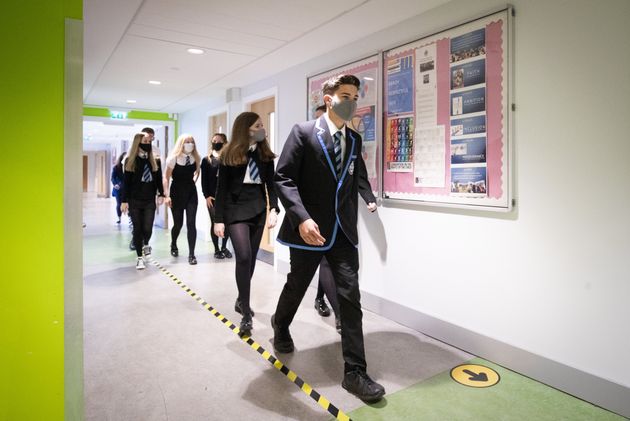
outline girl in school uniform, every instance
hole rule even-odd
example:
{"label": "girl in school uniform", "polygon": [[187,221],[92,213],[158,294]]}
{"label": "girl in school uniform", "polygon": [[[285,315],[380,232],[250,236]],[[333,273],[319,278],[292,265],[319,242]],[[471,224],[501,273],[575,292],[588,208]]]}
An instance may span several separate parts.
{"label": "girl in school uniform", "polygon": [[[278,211],[277,197],[273,186],[274,162],[275,154],[271,151],[263,124],[257,113],[245,112],[239,115],[234,122],[231,138],[221,156],[215,205],[215,235],[223,238],[228,231],[235,251],[236,265],[235,274],[238,292],[234,310],[243,315],[239,329],[246,334],[250,333],[253,327],[252,317],[254,313],[250,306],[250,295],[251,279],[255,268],[256,258],[265,224],[271,229],[276,225]],[[267,213],[267,196],[269,200],[269,213]]]}
{"label": "girl in school uniform", "polygon": [[[197,231],[196,230],[196,214],[198,206],[197,190],[195,184],[200,172],[200,156],[197,150],[194,138],[189,134],[181,134],[177,140],[175,145],[166,161],[166,166],[164,178],[164,190],[166,194],[166,203],[171,209],[173,217],[173,226],[171,232],[171,256],[178,257],[177,239],[183,226],[184,212],[186,215],[187,235],[189,252],[188,257],[189,264],[196,265],[195,248]],[[172,182],[169,190],[169,184],[172,177]]]}
{"label": "girl in school uniform", "polygon": [[145,269],[145,263],[143,257],[151,254],[151,248],[148,244],[151,237],[156,208],[156,195],[158,196],[157,201],[159,206],[163,203],[164,195],[161,169],[158,165],[152,152],[151,139],[146,133],[136,133],[134,137],[129,153],[124,166],[124,180],[121,192],[121,212],[129,212],[133,225],[132,237],[137,256],[136,269]]}
{"label": "girl in school uniform", "polygon": [[217,188],[218,172],[220,164],[220,157],[221,151],[227,142],[227,138],[225,134],[221,133],[216,133],[212,136],[211,143],[211,151],[208,156],[203,158],[201,165],[201,178],[202,190],[204,195],[211,222],[211,236],[214,247],[214,257],[218,259],[231,258],[232,254],[226,247],[227,241],[229,236],[226,232],[223,237],[221,247],[219,247],[219,240],[214,232],[215,216],[215,210],[214,205]]}

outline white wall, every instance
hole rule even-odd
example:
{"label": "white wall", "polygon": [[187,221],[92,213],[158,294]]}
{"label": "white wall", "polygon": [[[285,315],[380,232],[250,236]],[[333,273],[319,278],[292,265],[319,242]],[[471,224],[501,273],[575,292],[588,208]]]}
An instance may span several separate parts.
{"label": "white wall", "polygon": [[[630,66],[630,2],[623,0],[592,1],[516,0],[515,5],[515,147],[516,211],[509,215],[433,208],[380,207],[377,215],[369,215],[361,208],[361,285],[362,291],[629,388],[630,384],[630,337],[627,324],[630,319],[630,277],[625,263],[630,257],[630,193],[623,187],[630,178],[630,117],[630,81],[628,70]],[[506,4],[501,2],[456,0],[390,29],[242,89],[243,97],[277,86],[278,92],[278,139],[285,139],[294,123],[306,119],[306,76],[451,26]],[[279,266],[288,262],[288,250],[277,244]],[[199,111],[183,114],[182,127],[192,123]]]}

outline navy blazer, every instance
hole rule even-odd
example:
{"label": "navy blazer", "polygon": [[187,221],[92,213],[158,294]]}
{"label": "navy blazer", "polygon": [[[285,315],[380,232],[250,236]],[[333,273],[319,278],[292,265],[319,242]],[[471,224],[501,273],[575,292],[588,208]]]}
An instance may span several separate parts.
{"label": "navy blazer", "polygon": [[279,209],[273,184],[274,164],[273,160],[264,163],[260,158],[260,152],[256,150],[254,157],[263,184],[259,184],[261,191],[261,195],[254,202],[248,199],[244,200],[241,195],[245,173],[248,168],[246,164],[235,166],[228,166],[221,163],[219,166],[215,206],[215,222],[228,224],[254,212],[254,214],[265,211],[267,206],[264,188],[266,185],[269,202],[269,209],[275,209],[279,214]]}
{"label": "navy blazer", "polygon": [[[288,137],[278,162],[276,173],[274,178],[277,195],[285,208],[286,215],[277,236],[279,242],[288,246],[310,250],[327,250],[331,248],[340,229],[356,247],[358,243],[357,225],[358,211],[358,191],[360,178],[367,180],[367,171],[361,154],[362,146],[361,135],[346,127],[345,140],[346,144],[341,177],[337,177],[334,167],[333,140],[326,121],[323,116],[318,119],[295,125]],[[311,217],[318,225],[321,234],[326,240],[323,246],[314,246],[306,244],[299,234],[299,224]]]}

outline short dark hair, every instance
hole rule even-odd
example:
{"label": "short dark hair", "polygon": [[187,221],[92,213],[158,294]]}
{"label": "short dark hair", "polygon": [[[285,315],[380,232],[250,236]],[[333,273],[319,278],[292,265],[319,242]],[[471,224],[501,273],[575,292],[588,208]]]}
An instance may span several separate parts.
{"label": "short dark hair", "polygon": [[322,89],[323,95],[332,95],[338,90],[341,85],[353,85],[359,89],[360,87],[360,80],[356,76],[349,74],[341,74],[333,77],[329,79],[322,84]]}
{"label": "short dark hair", "polygon": [[315,110],[315,112],[319,111],[326,112],[327,110],[326,105],[322,105],[318,106]]}
{"label": "short dark hair", "polygon": [[141,132],[142,132],[150,134],[155,135],[155,131],[150,127],[146,127],[141,130]]}

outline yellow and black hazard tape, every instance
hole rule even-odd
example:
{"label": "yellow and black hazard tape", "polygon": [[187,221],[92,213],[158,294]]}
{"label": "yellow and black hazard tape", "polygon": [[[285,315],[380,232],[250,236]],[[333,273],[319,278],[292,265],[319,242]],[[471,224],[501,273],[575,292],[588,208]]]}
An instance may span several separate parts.
{"label": "yellow and black hazard tape", "polygon": [[240,332],[240,328],[233,323],[193,291],[173,274],[166,269],[158,262],[150,256],[148,256],[149,261],[154,264],[157,268],[185,291],[189,295],[193,298],[231,330],[238,335],[241,340],[246,343],[298,387],[301,391],[314,400],[338,420],[343,421],[351,421],[351,418],[320,394],[301,378],[249,336]]}

